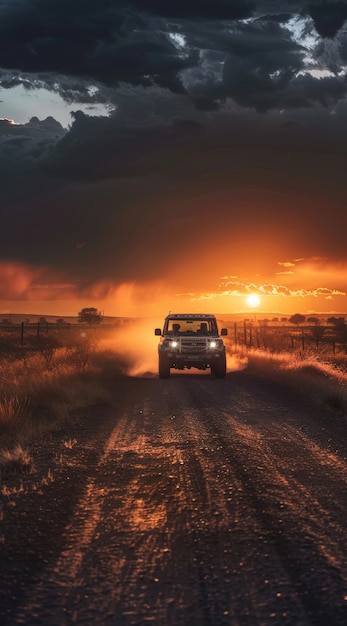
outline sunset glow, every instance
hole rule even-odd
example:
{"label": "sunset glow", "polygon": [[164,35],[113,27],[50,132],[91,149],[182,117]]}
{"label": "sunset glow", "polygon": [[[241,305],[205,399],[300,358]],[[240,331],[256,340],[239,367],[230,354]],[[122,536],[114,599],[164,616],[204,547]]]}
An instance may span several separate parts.
{"label": "sunset glow", "polygon": [[213,276],[202,277],[197,273],[190,272],[189,282],[181,279],[185,269],[184,263],[167,272],[167,280],[130,281],[118,283],[114,280],[95,280],[88,285],[72,281],[66,276],[52,272],[45,268],[38,268],[13,262],[0,264],[0,297],[1,305],[0,316],[7,317],[8,313],[37,314],[64,316],[74,316],[84,306],[93,306],[104,312],[104,316],[125,316],[136,317],[161,316],[170,311],[182,312],[182,311],[246,314],[248,309],[256,309],[260,307],[264,314],[285,315],[297,313],[334,313],[343,314],[347,309],[346,302],[347,298],[346,291],[340,288],[339,271],[335,276],[335,289],[332,281],[333,272],[331,267],[323,284],[330,286],[320,286],[320,263],[315,273],[313,261],[309,272],[300,273],[296,282],[290,277],[281,276],[281,281],[276,280],[275,274],[263,281],[249,281],[231,276],[224,276],[222,280],[213,280]]}
{"label": "sunset glow", "polygon": [[254,308],[258,307],[260,304],[260,299],[258,295],[256,294],[250,294],[247,298],[247,303],[249,307]]}

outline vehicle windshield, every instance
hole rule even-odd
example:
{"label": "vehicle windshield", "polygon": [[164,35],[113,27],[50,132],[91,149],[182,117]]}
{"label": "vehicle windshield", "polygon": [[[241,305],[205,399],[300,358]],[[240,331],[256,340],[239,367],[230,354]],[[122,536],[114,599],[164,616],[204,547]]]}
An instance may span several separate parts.
{"label": "vehicle windshield", "polygon": [[196,318],[192,319],[182,318],[183,319],[177,318],[173,319],[169,319],[167,325],[167,333],[174,335],[187,335],[210,336],[215,336],[218,334],[215,320],[211,319],[201,318],[203,319]]}

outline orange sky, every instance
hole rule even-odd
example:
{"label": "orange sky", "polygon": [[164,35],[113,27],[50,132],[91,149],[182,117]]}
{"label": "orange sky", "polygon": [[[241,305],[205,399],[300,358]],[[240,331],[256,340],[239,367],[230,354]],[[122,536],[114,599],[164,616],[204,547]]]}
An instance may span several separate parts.
{"label": "orange sky", "polygon": [[[42,282],[48,274],[44,271],[33,270],[24,265],[0,264],[1,281],[6,287],[10,297],[1,301],[1,313],[23,313],[65,316],[76,315],[80,309],[86,306],[93,306],[111,316],[156,316],[161,317],[169,311],[189,311],[227,313],[245,313],[255,311],[247,302],[248,294],[258,294],[260,302],[256,310],[259,315],[275,314],[286,315],[296,313],[333,313],[344,314],[347,310],[347,294],[344,288],[347,266],[343,264],[332,264],[321,258],[278,261],[272,274],[267,276],[248,273],[246,279],[235,275],[218,275],[216,270],[214,289],[207,289],[213,282],[213,271],[206,272],[206,289],[204,289],[204,271],[195,277],[190,271],[190,265],[184,261],[168,274],[167,281],[147,281],[143,283],[129,282],[118,285],[110,280],[97,282],[79,294],[73,284],[60,282]],[[188,286],[197,284],[201,289],[188,290]],[[181,275],[189,272],[189,276],[182,281]],[[186,288],[182,290],[182,282]]]}

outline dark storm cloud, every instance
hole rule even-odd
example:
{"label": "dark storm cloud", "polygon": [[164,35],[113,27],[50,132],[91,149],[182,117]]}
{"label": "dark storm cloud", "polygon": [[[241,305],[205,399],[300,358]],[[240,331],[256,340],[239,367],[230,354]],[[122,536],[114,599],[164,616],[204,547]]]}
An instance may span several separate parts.
{"label": "dark storm cloud", "polygon": [[285,106],[296,75],[303,66],[303,50],[289,38],[289,33],[278,24],[272,22],[262,23],[258,22],[254,24],[242,25],[229,43],[228,56],[224,64],[223,83],[225,95],[232,97],[240,106],[253,107],[261,111]]}
{"label": "dark storm cloud", "polygon": [[[347,13],[346,5],[340,2],[298,2],[261,0],[119,0],[115,3],[110,0],[14,0],[10,3],[0,0],[0,78],[2,86],[8,89],[22,83],[26,89],[47,88],[58,93],[69,102],[117,104],[117,93],[126,85],[150,87],[154,85],[189,97],[199,110],[213,111],[225,105],[226,99],[233,99],[239,106],[254,108],[259,111],[297,106],[308,106],[343,97],[342,78],[338,84],[320,84],[310,89],[307,99],[302,89],[302,81],[296,82],[299,72],[308,70],[305,46],[300,44],[288,24],[291,18],[304,19],[307,32],[314,27],[323,38],[335,35],[342,25]],[[310,50],[320,69],[324,69],[324,57],[317,46],[316,51]],[[322,97],[321,91],[329,87],[329,98]],[[340,68],[338,62],[334,65],[337,75]],[[326,66],[333,67],[331,61],[326,61]]]}
{"label": "dark storm cloud", "polygon": [[[3,213],[0,246],[3,257],[29,263],[34,267],[46,265],[85,286],[102,278],[116,281],[159,279],[163,274],[162,258],[167,272],[177,264],[176,252],[198,263],[202,249],[209,250],[213,228],[226,258],[232,251],[245,265],[244,248],[261,250],[270,232],[280,240],[284,238],[292,256],[303,250],[312,254],[319,250],[334,258],[345,255],[345,207],[339,195],[345,184],[344,164],[346,152],[341,129],[347,127],[325,117],[326,131],[322,134],[322,117],[317,118],[317,133],[308,131],[300,117],[289,127],[286,116],[255,120],[252,116],[239,116],[204,125],[191,119],[177,119],[172,123],[137,126],[127,124],[115,114],[109,118],[90,117],[78,112],[69,131],[40,149],[35,119],[30,126],[32,169],[12,170],[12,188],[16,171],[16,185],[21,191],[14,204],[14,190],[3,191],[2,206],[8,208]],[[30,130],[18,127],[18,138]]]}
{"label": "dark storm cloud", "polygon": [[137,177],[148,173],[148,154],[154,150],[157,143],[164,141],[164,132],[160,133],[158,139],[155,129],[149,129],[145,126],[136,128],[124,127],[120,124],[116,116],[111,118],[99,117],[90,117],[79,111],[72,115],[74,120],[69,132],[53,147],[47,159],[43,161],[42,165],[47,173],[69,179],[88,181],[109,178]]}
{"label": "dark storm cloud", "polygon": [[[176,154],[192,142],[199,145],[199,137],[204,128],[203,124],[193,119],[171,118],[169,122],[133,124],[129,122],[125,111],[123,116],[116,113],[108,117],[92,117],[78,111],[72,114],[73,122],[69,131],[58,141],[51,144],[51,149],[42,156],[41,166],[44,171],[52,176],[87,182],[105,179],[134,178],[151,175],[157,176],[159,173],[172,176],[173,172],[181,171],[181,167],[173,167],[176,161]],[[189,148],[194,152],[194,146]]]}
{"label": "dark storm cloud", "polygon": [[2,190],[6,182],[4,172],[9,170],[18,163],[22,165],[24,162],[41,160],[55,143],[63,136],[65,131],[59,123],[51,117],[39,122],[38,118],[33,117],[29,123],[23,125],[15,124],[8,120],[0,120],[0,162],[1,168]]}
{"label": "dark storm cloud", "polygon": [[142,11],[146,11],[153,14],[169,18],[197,19],[226,20],[243,19],[251,16],[256,7],[256,2],[251,0],[167,0],[164,2],[161,0],[130,0],[130,4]]}
{"label": "dark storm cloud", "polygon": [[[196,55],[182,57],[163,32],[165,25],[151,22],[144,16],[137,15],[128,8],[125,2],[114,3],[104,0],[100,2],[80,0],[69,1],[65,0],[27,0],[27,2],[0,5],[0,67],[7,69],[18,70],[27,75],[35,73],[40,80],[40,74],[54,74],[57,82],[60,75],[83,77],[87,80],[115,86],[121,81],[135,84],[149,84],[154,81],[175,91],[183,89],[177,77],[178,72],[198,61]],[[48,82],[47,76],[42,78]]]}
{"label": "dark storm cloud", "polygon": [[342,1],[335,2],[329,1],[331,2],[323,2],[320,4],[308,4],[308,13],[312,18],[317,32],[323,37],[333,38],[342,27],[347,17],[347,5]]}

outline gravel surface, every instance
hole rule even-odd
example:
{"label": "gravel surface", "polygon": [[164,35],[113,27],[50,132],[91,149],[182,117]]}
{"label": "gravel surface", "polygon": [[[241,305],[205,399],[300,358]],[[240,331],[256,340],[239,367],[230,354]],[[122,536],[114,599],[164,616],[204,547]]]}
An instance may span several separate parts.
{"label": "gravel surface", "polygon": [[30,447],[34,465],[27,475],[6,477],[2,485],[0,543],[1,572],[0,599],[0,622],[6,626],[18,624],[63,626],[73,624],[123,626],[153,624],[160,626],[270,626],[346,626],[347,620],[347,468],[346,417],[314,409],[281,387],[252,379],[246,371],[228,374],[224,381],[199,374],[173,374],[170,379],[118,377],[108,383],[114,400],[110,407],[90,407],[76,416],[71,426],[55,434],[49,441]]}

